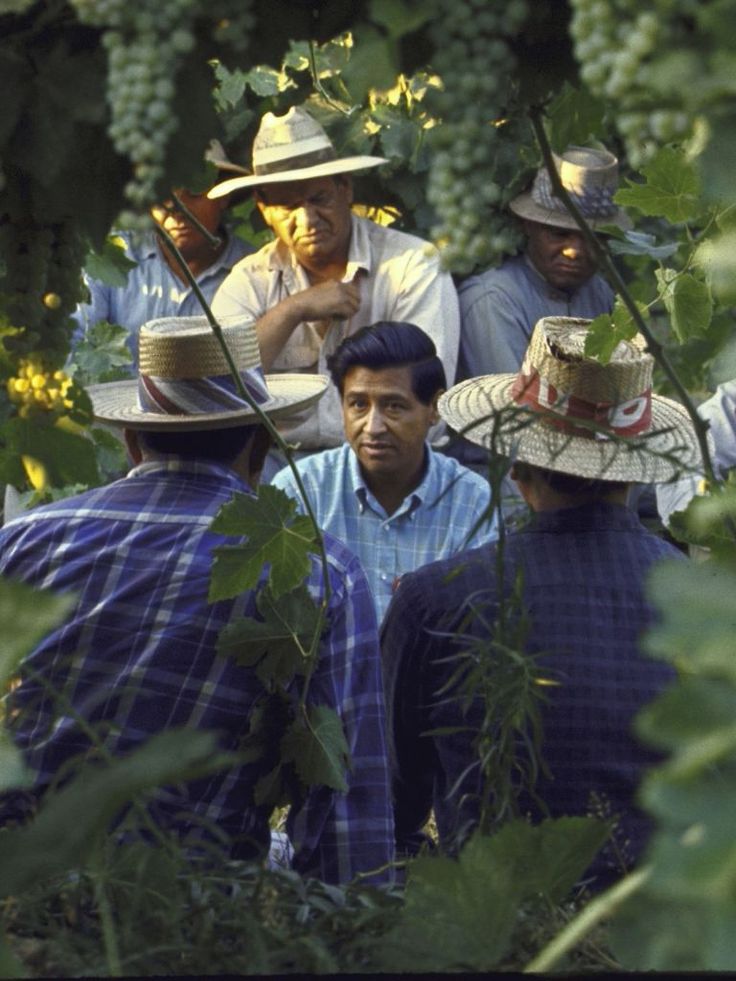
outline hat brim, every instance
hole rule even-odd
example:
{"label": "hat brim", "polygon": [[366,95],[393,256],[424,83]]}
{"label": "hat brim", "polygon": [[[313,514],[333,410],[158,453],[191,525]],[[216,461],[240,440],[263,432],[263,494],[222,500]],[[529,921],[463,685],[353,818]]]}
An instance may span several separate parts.
{"label": "hat brim", "polygon": [[[556,209],[544,208],[534,201],[530,192],[524,192],[509,203],[509,208],[518,216],[541,224],[578,230],[579,227],[573,216],[563,207]],[[598,219],[585,217],[586,222],[594,231],[609,225],[614,225],[625,231],[634,227],[631,219],[621,209],[617,209],[616,214]]]}
{"label": "hat brim", "polygon": [[[159,431],[196,431],[231,428],[257,422],[259,417],[256,411],[250,408],[232,412],[206,413],[194,415],[167,415],[144,411],[138,404],[138,384],[136,379],[92,385],[85,389],[91,397],[95,419],[110,425],[133,429]],[[271,420],[279,420],[302,411],[318,401],[327,389],[330,380],[324,374],[283,374],[266,375],[266,381],[271,397],[260,407]]]}
{"label": "hat brim", "polygon": [[382,158],[370,156],[355,156],[325,162],[308,167],[298,168],[291,170],[277,172],[266,175],[252,175],[229,179],[214,186],[208,193],[208,198],[213,199],[225,196],[239,189],[276,183],[300,181],[370,168],[389,162],[386,158]]}
{"label": "hat brim", "polygon": [[591,432],[591,437],[569,434],[552,425],[530,409],[512,402],[511,389],[517,374],[478,376],[457,384],[440,397],[439,414],[454,429],[470,441],[503,456],[545,468],[591,479],[640,483],[660,483],[670,481],[686,471],[699,471],[703,466],[693,425],[685,409],[678,402],[656,395],[652,395],[652,425],[647,433],[637,437],[598,438],[599,434]]}

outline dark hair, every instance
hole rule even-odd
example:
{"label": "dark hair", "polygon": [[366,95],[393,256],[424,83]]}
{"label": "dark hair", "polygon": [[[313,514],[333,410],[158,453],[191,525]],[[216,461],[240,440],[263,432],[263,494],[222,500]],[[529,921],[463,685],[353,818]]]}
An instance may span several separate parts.
{"label": "dark hair", "polygon": [[629,486],[629,482],[597,479],[584,477],[537,466],[522,461],[518,461],[514,464],[517,477],[522,480],[529,480],[533,472],[554,491],[561,494],[576,496],[591,496],[600,497],[614,490],[623,490]]}
{"label": "dark hair", "polygon": [[345,374],[353,367],[363,367],[372,370],[405,366],[411,368],[411,381],[413,394],[422,404],[429,405],[438,391],[445,388],[447,384],[444,368],[437,354],[435,345],[431,338],[415,324],[404,322],[381,321],[364,327],[343,340],[335,352],[326,361],[333,382],[342,395]]}
{"label": "dark hair", "polygon": [[231,463],[243,449],[252,435],[259,429],[259,425],[248,425],[238,427],[197,431],[163,431],[137,430],[139,445],[155,454],[174,455],[187,459],[204,459],[222,463]]}

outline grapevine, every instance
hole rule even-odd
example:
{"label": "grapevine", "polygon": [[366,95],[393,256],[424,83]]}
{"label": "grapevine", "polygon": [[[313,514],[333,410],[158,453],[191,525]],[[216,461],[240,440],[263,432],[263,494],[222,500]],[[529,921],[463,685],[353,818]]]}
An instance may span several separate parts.
{"label": "grapevine", "polygon": [[431,131],[434,150],[426,193],[439,218],[431,235],[440,248],[444,265],[459,273],[468,273],[477,265],[487,265],[519,244],[504,206],[507,202],[507,184],[497,160],[502,141],[516,140],[513,123],[499,124],[510,100],[515,61],[509,42],[524,25],[530,8],[525,0],[514,0],[501,6],[481,0],[459,0],[453,6],[436,2],[431,32],[435,47],[434,67],[443,80],[443,89],[434,98],[443,123]]}

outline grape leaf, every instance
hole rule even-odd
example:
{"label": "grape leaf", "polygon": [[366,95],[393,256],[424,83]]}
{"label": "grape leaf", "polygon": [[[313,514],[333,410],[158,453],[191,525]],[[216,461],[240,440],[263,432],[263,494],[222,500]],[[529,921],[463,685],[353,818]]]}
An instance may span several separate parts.
{"label": "grape leaf", "polygon": [[650,163],[641,169],[647,183],[639,184],[627,179],[628,187],[618,190],[614,198],[617,204],[627,207],[634,207],[647,216],[661,216],[673,223],[684,222],[695,218],[700,210],[698,200],[700,191],[698,178],[693,167],[682,153],[668,146],[659,151]]}
{"label": "grape leaf", "polygon": [[604,112],[603,104],[589,93],[587,89],[576,89],[566,81],[559,93],[552,101],[547,112],[552,138],[553,149],[559,153],[563,152],[569,145],[585,145],[593,134],[600,133]]}
{"label": "grape leaf", "polygon": [[78,483],[90,486],[99,484],[99,473],[96,460],[94,444],[90,439],[39,420],[16,417],[6,422],[2,429],[6,444],[0,469],[0,476],[16,473],[14,462],[23,455],[28,455],[40,462],[47,471],[49,483],[58,486]]}
{"label": "grape leaf", "polygon": [[611,253],[621,255],[645,255],[657,260],[664,260],[674,255],[680,244],[676,242],[666,243],[657,246],[655,235],[643,232],[628,230],[622,237],[608,240],[607,244]]}
{"label": "grape leaf", "polygon": [[284,763],[293,762],[299,778],[307,785],[323,785],[344,793],[349,789],[345,777],[345,770],[350,764],[350,755],[340,718],[331,707],[308,705],[306,709],[306,715],[297,719],[287,731],[282,741],[282,759]]}
{"label": "grape leaf", "polygon": [[431,8],[424,4],[408,5],[402,0],[371,0],[369,9],[371,19],[386,28],[390,38],[397,38],[405,34],[414,32],[424,25],[432,17]]}
{"label": "grape leaf", "polygon": [[310,571],[309,553],[315,550],[316,531],[309,517],[297,513],[296,502],[278,488],[262,484],[258,489],[258,495],[236,494],[234,498],[220,509],[211,526],[212,530],[223,535],[247,536],[247,541],[240,545],[216,547],[209,593],[210,601],[231,598],[257,585],[263,574],[264,566],[270,564],[269,582],[275,598],[287,592],[303,581]]}
{"label": "grape leaf", "polygon": [[305,674],[311,665],[306,656],[309,651],[320,621],[320,611],[311,598],[305,585],[301,585],[289,594],[280,596],[277,603],[269,589],[262,590],[257,596],[257,607],[262,620],[249,617],[232,621],[220,632],[217,649],[220,654],[232,657],[243,666],[255,667],[257,675],[268,689],[274,684],[287,685],[296,674]]}
{"label": "grape leaf", "polygon": [[109,236],[105,242],[101,251],[90,250],[85,260],[85,269],[90,277],[113,287],[125,287],[129,270],[138,264],[127,257],[122,240],[117,239],[113,236]]}
{"label": "grape leaf", "polygon": [[386,89],[392,85],[399,71],[397,42],[386,38],[374,28],[360,24],[355,32],[355,44],[351,57],[342,74],[342,79],[354,100],[359,103],[371,89]]}
{"label": "grape leaf", "polygon": [[130,335],[127,328],[101,321],[89,328],[77,344],[70,358],[70,368],[76,380],[84,385],[115,380],[132,376],[132,357],[127,341]]}
{"label": "grape leaf", "polygon": [[73,604],[74,600],[72,596],[37,590],[19,582],[4,578],[0,578],[0,673],[0,690],[4,690],[6,683],[23,657],[31,651],[61,620]]}
{"label": "grape leaf", "polygon": [[605,364],[609,361],[615,349],[621,340],[630,340],[637,334],[637,328],[629,311],[618,299],[612,314],[602,314],[593,319],[586,336],[584,352],[586,356],[596,358]]}
{"label": "grape leaf", "polygon": [[712,317],[713,302],[710,290],[706,282],[688,273],[677,274],[673,269],[656,269],[656,276],[662,300],[669,314],[672,327],[679,341],[683,343],[693,336],[706,336]]}

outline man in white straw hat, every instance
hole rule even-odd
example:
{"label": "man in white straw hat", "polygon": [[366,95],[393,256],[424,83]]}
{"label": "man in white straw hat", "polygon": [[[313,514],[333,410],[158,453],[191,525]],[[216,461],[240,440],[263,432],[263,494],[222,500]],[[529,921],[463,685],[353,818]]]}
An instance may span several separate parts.
{"label": "man in white straw hat", "polygon": [[[212,603],[208,602],[210,574],[218,545],[238,542],[208,530],[214,516],[235,495],[250,495],[270,439],[254,408],[241,397],[205,317],[156,320],[141,328],[139,379],[89,387],[97,420],[123,429],[134,467],[125,479],[31,511],[0,530],[0,571],[6,577],[74,596],[64,623],[38,645],[22,664],[9,715],[13,736],[35,778],[30,803],[41,797],[58,775],[94,749],[88,731],[95,730],[111,755],[128,754],[161,730],[184,726],[216,733],[222,749],[237,752],[255,713],[263,711],[264,686],[253,669],[217,651],[219,631],[240,617],[255,614],[255,589]],[[324,545],[330,580],[327,591],[320,560],[313,556],[306,586],[315,600],[328,599],[318,662],[309,683],[309,703],[333,708],[341,719],[352,759],[343,794],[322,786],[304,786],[301,806],[292,809],[288,827],[296,870],[338,883],[390,864],[393,844],[377,625],[370,590],[356,557],[328,535]],[[248,860],[266,854],[269,846],[269,807],[255,802],[254,789],[274,767],[273,759],[249,759],[207,777],[156,792],[147,807],[161,829],[177,834],[186,846],[215,845],[208,824],[227,840],[229,857]],[[320,375],[262,376],[254,326],[235,323],[222,326],[246,392],[275,421],[318,400],[328,381]],[[29,801],[10,792],[0,804],[0,824]]]}
{"label": "man in white straw hat", "polygon": [[[665,481],[684,467],[698,467],[700,457],[690,419],[680,404],[652,394],[652,358],[635,343],[622,342],[606,366],[583,356],[588,321],[553,318],[538,323],[520,372],[467,380],[450,389],[440,400],[440,413],[454,429],[512,459],[512,474],[534,514],[530,525],[506,537],[502,553],[495,543],[425,567],[403,578],[384,620],[382,643],[390,729],[396,757],[394,784],[397,840],[402,849],[410,848],[433,805],[441,840],[447,845],[477,823],[482,784],[477,739],[484,709],[478,694],[469,709],[458,697],[458,668],[484,662],[498,685],[507,685],[520,664],[508,649],[526,652],[527,702],[539,693],[542,730],[541,756],[546,765],[534,785],[520,787],[519,810],[541,819],[540,798],[554,817],[602,812],[616,819],[612,848],[607,844],[590,869],[599,886],[638,856],[647,837],[647,821],[633,805],[641,771],[654,757],[632,736],[632,719],[667,684],[672,668],[643,656],[638,642],[653,616],[645,597],[645,581],[652,564],[664,559],[687,560],[675,547],[646,530],[625,500],[631,482]],[[523,753],[514,772],[533,773],[535,761]],[[529,723],[518,739],[534,739]]]}
{"label": "man in white straw hat", "polygon": [[[461,338],[458,380],[486,374],[518,370],[537,321],[545,316],[569,316],[591,318],[613,310],[614,292],[596,270],[596,264],[574,218],[554,192],[548,172],[544,166],[538,170],[531,188],[512,200],[509,207],[521,220],[526,239],[524,253],[505,260],[500,267],[471,276],[463,282],[459,290],[461,313]],[[583,147],[570,147],[555,161],[562,184],[594,231],[609,225],[630,228],[628,217],[614,204],[613,198],[618,186],[618,161],[606,150]]]}
{"label": "man in white straw hat", "polygon": [[[228,179],[210,191],[210,198],[252,186],[259,209],[276,240],[238,263],[216,294],[212,309],[216,316],[239,314],[256,320],[264,367],[272,371],[325,372],[327,357],[335,351],[341,340],[363,326],[383,320],[414,322],[433,339],[449,380],[455,379],[459,333],[459,315],[456,292],[450,275],[440,269],[438,252],[425,241],[352,214],[353,191],[351,173],[387,162],[382,158],[370,156],[339,157],[323,128],[301,107],[293,107],[283,116],[265,113],[253,145],[253,175]],[[315,413],[285,433],[290,441],[309,451],[340,445],[344,441],[339,396],[332,386]]]}

